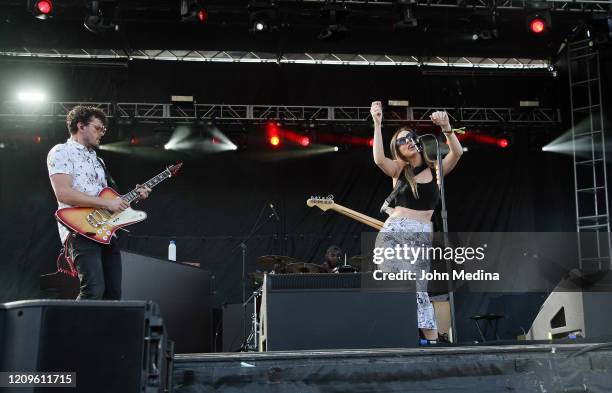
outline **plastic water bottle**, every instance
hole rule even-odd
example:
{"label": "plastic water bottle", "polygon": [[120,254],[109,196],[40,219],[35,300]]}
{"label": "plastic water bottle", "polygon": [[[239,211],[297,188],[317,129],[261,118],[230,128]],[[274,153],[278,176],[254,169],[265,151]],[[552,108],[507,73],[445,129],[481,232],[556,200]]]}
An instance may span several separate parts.
{"label": "plastic water bottle", "polygon": [[176,261],[176,245],[174,240],[171,240],[168,247],[168,260],[177,262]]}

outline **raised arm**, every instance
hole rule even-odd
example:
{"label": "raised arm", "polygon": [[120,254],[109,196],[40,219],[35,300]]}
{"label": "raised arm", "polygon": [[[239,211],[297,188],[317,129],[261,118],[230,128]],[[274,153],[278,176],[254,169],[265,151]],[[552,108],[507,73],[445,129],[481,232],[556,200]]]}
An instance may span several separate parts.
{"label": "raised arm", "polygon": [[374,127],[373,148],[373,156],[375,164],[386,174],[391,177],[397,177],[401,171],[401,164],[386,157],[384,153],[384,147],[382,137],[382,105],[380,101],[372,101],[370,113],[372,115]]}
{"label": "raised arm", "polygon": [[444,157],[442,163],[444,174],[446,175],[453,170],[463,153],[463,149],[456,135],[452,130],[447,112],[443,111],[435,111],[430,117],[433,123],[441,127],[442,131],[446,137],[450,152]]}

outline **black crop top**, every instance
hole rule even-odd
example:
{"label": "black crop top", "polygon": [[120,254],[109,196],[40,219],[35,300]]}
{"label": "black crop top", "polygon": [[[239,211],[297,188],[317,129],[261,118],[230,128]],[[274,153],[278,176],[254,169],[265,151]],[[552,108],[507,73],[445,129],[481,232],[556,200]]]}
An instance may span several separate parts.
{"label": "black crop top", "polygon": [[[434,169],[430,168],[432,175],[432,180],[427,183],[417,183],[418,199],[414,197],[412,190],[410,186],[404,188],[403,192],[398,193],[395,199],[395,206],[403,207],[415,210],[434,210],[439,200],[440,196],[439,188],[437,182],[436,174]],[[402,172],[401,176],[404,176]]]}

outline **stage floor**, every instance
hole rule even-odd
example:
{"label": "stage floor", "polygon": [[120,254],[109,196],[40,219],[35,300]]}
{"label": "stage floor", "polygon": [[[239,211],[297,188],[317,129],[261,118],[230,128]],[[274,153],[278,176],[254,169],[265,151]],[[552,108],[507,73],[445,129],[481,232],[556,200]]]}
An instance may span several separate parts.
{"label": "stage floor", "polygon": [[291,352],[201,354],[179,354],[175,356],[174,375],[175,393],[196,392],[426,392],[500,392],[504,391],[549,393],[554,392],[612,392],[612,345],[598,344],[537,344],[532,345],[423,347],[407,349],[299,351]]}

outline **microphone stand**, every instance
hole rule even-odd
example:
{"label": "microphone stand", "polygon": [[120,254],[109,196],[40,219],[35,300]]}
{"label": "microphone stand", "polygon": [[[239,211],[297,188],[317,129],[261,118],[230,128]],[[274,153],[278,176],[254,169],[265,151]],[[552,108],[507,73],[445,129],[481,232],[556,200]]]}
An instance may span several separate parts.
{"label": "microphone stand", "polygon": [[[443,162],[438,138],[433,134],[425,134],[420,137],[431,137],[434,139],[436,147],[436,159],[438,167],[438,175],[441,203],[441,211],[443,239],[444,248],[449,247],[448,232],[448,217],[445,198],[445,182],[443,168]],[[455,315],[454,292],[452,286],[452,274],[449,274],[448,288],[450,313],[451,319],[451,328],[450,341],[456,343],[457,334],[456,327]]]}
{"label": "microphone stand", "polygon": [[247,247],[248,249],[247,243],[255,233],[259,231],[264,225],[266,225],[275,214],[273,213],[268,216],[260,223],[263,213],[267,206],[268,205],[264,205],[259,214],[251,230],[247,236],[239,245],[242,251],[242,274],[241,278],[242,288],[242,306],[243,310],[242,323],[244,338],[243,344],[241,346],[241,350],[244,349],[248,350],[248,346],[247,325],[246,321],[247,315],[247,308],[248,302],[246,299],[246,267]]}

